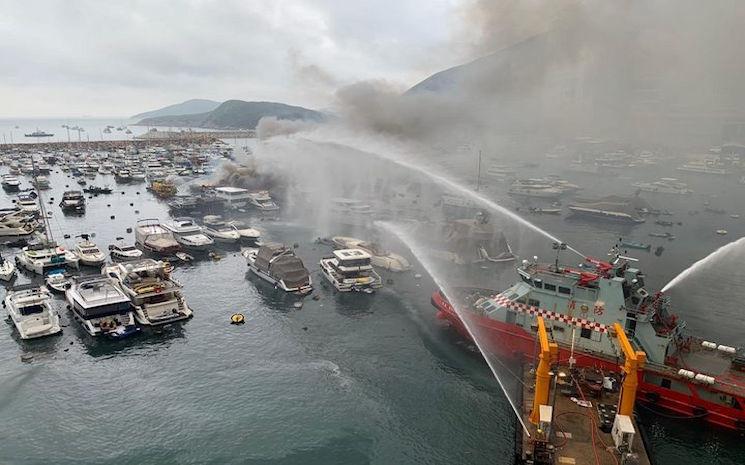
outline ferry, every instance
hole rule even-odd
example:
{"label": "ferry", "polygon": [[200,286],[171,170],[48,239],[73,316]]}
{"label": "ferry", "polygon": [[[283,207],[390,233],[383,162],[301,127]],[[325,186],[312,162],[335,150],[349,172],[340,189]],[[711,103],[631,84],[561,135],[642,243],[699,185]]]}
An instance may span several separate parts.
{"label": "ferry", "polygon": [[[672,312],[670,298],[660,292],[650,292],[645,287],[645,277],[630,258],[617,255],[609,262],[588,258],[579,267],[560,266],[557,254],[556,263],[548,264],[525,260],[516,270],[520,281],[502,292],[470,288],[456,288],[449,297],[441,290],[434,293],[431,299],[439,318],[446,320],[459,332],[468,338],[472,331],[493,350],[504,357],[529,360],[533,358],[535,343],[535,316],[541,316],[549,323],[553,338],[559,345],[559,357],[578,367],[589,367],[619,373],[620,354],[612,342],[612,325],[617,322],[621,324],[637,349],[646,352],[647,362],[638,376],[639,390],[638,401],[652,410],[666,410],[683,417],[700,419],[710,424],[745,433],[745,350],[690,335],[685,324]],[[457,305],[463,321],[452,304]]]}
{"label": "ferry", "polygon": [[116,280],[130,299],[134,307],[136,321],[143,325],[161,325],[191,318],[193,314],[181,292],[182,286],[171,278],[164,262],[150,259],[141,259],[102,267],[102,273]]}
{"label": "ferry", "polygon": [[320,266],[323,276],[333,285],[335,289],[341,292],[359,292],[372,293],[374,290],[382,287],[382,279],[373,268],[371,261],[372,257],[369,253],[361,249],[342,249],[333,251],[333,255],[329,257],[325,257],[320,260]]}

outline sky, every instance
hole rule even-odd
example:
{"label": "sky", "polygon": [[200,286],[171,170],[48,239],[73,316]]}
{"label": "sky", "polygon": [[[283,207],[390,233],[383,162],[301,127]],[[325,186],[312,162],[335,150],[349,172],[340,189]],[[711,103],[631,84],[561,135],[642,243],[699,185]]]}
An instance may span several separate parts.
{"label": "sky", "polygon": [[126,116],[193,98],[259,100],[275,101],[323,109],[332,105],[336,88],[361,80],[384,79],[404,89],[438,71],[471,59],[467,45],[458,43],[464,28],[463,0],[218,0],[159,1],[155,0],[119,0],[110,3],[97,0],[38,0],[32,1],[0,0],[0,57],[0,117]]}

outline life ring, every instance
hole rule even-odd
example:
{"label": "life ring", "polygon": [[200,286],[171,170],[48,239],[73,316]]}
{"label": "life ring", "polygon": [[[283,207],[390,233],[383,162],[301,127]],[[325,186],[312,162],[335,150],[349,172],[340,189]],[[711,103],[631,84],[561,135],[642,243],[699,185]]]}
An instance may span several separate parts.
{"label": "life ring", "polygon": [[245,323],[245,319],[243,314],[239,313],[234,313],[236,314],[231,315],[230,320],[231,320],[231,324],[236,325],[240,325]]}

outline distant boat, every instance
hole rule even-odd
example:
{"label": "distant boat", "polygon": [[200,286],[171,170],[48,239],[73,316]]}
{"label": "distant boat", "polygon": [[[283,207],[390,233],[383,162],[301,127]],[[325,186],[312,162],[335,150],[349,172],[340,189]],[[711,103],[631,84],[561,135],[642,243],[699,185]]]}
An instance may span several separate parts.
{"label": "distant boat", "polygon": [[626,248],[630,248],[649,251],[651,249],[651,245],[642,243],[637,241],[620,239],[619,243],[622,247]]}
{"label": "distant boat", "polygon": [[26,138],[27,137],[53,137],[54,135],[55,134],[45,132],[43,131],[37,130],[33,132],[28,134],[24,134]]}

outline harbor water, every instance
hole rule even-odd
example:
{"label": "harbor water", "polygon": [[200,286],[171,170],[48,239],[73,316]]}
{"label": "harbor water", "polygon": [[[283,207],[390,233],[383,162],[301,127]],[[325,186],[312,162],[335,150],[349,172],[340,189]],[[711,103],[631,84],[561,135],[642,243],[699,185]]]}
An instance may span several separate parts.
{"label": "harbor water", "polygon": [[[318,300],[305,298],[301,309],[295,306],[296,299],[247,274],[246,262],[237,250],[225,250],[221,260],[202,260],[176,266],[172,276],[181,283],[195,317],[184,323],[153,329],[121,342],[91,338],[75,324],[61,297],[54,298],[64,325],[62,336],[22,342],[7,319],[0,332],[0,464],[73,464],[90,463],[143,464],[511,464],[516,424],[512,410],[476,349],[438,322],[428,299],[435,287],[423,267],[415,263],[415,274],[384,274],[385,287],[374,295],[341,295],[322,285],[317,261],[331,249],[315,242],[318,232],[288,217],[273,221],[252,220],[265,238],[299,246],[296,251],[311,271]],[[111,185],[114,194],[88,198],[85,216],[64,216],[57,205],[65,189],[79,189],[73,178],[56,171],[49,175],[53,189],[43,192],[55,239],[71,247],[77,234],[96,233],[94,240],[102,249],[121,236],[133,243],[134,235],[126,231],[140,218],[168,218],[168,207],[145,190],[144,184],[117,185],[111,175],[88,182]],[[706,429],[691,420],[681,422],[640,410],[651,441],[650,455],[660,464],[745,464],[745,448],[739,438],[727,432]],[[635,253],[653,288],[659,288],[689,264],[745,232],[743,224],[721,216],[731,234],[725,239],[714,235],[712,215],[678,216],[686,225],[674,228],[678,237],[659,258],[645,252]],[[681,315],[699,335],[741,345],[744,328],[742,306],[699,305],[699,299],[729,292],[732,283],[710,279],[695,299],[686,293],[695,287],[671,292]],[[619,236],[648,241],[647,232],[661,229],[649,223],[628,231],[545,216],[529,218],[586,253],[602,257]],[[478,270],[465,275],[499,288],[514,283],[515,272],[509,264],[495,270]],[[739,204],[731,185],[710,194],[732,213]],[[672,198],[663,206],[686,214],[692,200]],[[229,325],[231,313],[244,313],[246,325]],[[587,189],[605,182],[582,177]],[[1,193],[2,205],[10,206],[13,194]],[[22,273],[15,284],[38,279]],[[3,248],[3,256],[8,259],[18,250]],[[29,363],[22,363],[21,356],[33,356]],[[411,256],[400,243],[398,252]]]}

